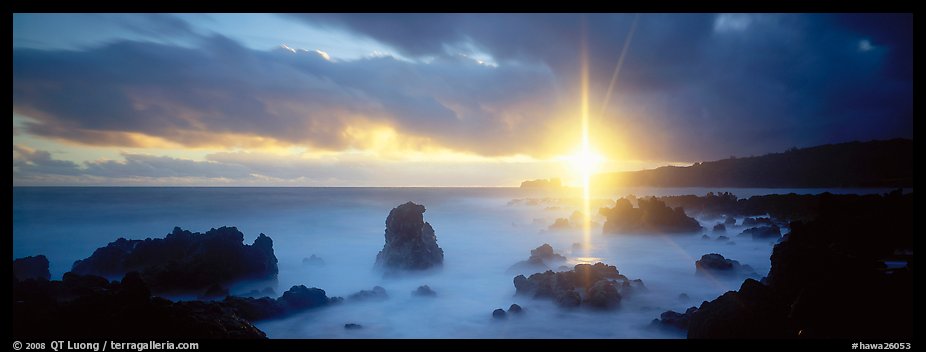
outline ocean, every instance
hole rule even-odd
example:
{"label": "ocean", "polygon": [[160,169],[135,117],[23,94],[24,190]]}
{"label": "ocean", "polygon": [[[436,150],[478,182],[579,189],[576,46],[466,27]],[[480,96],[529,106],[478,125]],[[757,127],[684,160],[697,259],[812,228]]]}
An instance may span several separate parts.
{"label": "ocean", "polygon": [[[594,223],[585,249],[573,245],[587,241],[581,228],[554,231],[547,228],[556,218],[568,217],[581,206],[581,191],[567,190],[554,191],[513,188],[249,188],[123,187],[13,187],[13,258],[42,254],[49,258],[52,279],[60,279],[76,260],[90,256],[94,250],[120,237],[132,239],[163,237],[176,226],[199,233],[222,226],[234,226],[243,232],[248,245],[262,232],[272,238],[280,269],[277,296],[295,284],[321,288],[330,296],[343,296],[382,285],[390,297],[382,301],[350,302],[312,310],[283,319],[255,323],[272,338],[684,338],[682,334],[650,327],[651,321],[667,310],[681,311],[738,288],[745,276],[715,277],[695,274],[694,262],[704,254],[717,253],[753,267],[760,277],[769,271],[772,243],[734,239],[741,227],[728,231],[735,244],[701,238],[717,220],[698,218],[706,230],[686,235],[603,235],[596,208],[629,193],[638,196],[682,195],[729,191],[742,198],[754,195],[793,193],[885,193],[884,189],[768,189],[636,188],[594,195],[592,211]],[[509,268],[545,242],[574,263],[597,260],[614,266],[630,279],[642,279],[648,290],[625,298],[617,310],[560,309],[551,302],[516,296]],[[423,274],[385,277],[373,268],[376,255],[383,247],[386,216],[392,208],[409,200],[426,206],[425,219],[432,225],[445,256],[443,268]],[[490,314],[497,308],[505,309],[514,302],[525,308],[523,317],[495,321]],[[413,289],[426,284],[438,293],[435,297],[412,296]],[[314,254],[324,260],[325,266],[305,265],[302,260]],[[250,291],[250,287],[232,287],[232,294]],[[344,329],[346,323],[362,324],[363,329]]]}

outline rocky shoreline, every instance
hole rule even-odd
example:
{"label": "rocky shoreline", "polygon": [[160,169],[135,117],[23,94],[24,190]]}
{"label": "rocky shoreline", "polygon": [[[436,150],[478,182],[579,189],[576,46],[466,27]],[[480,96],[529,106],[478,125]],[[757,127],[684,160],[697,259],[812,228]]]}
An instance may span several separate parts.
{"label": "rocky shoreline", "polygon": [[771,258],[772,265],[768,275],[760,281],[746,278],[739,290],[728,292],[716,299],[688,309],[685,313],[669,311],[656,320],[655,324],[687,331],[687,337],[696,339],[763,338],[787,339],[792,338],[908,338],[913,337],[913,272],[912,255],[905,258],[905,265],[898,268],[888,268],[883,261],[912,249],[913,196],[896,191],[883,196],[823,195],[817,200],[819,217],[807,222],[792,222],[788,227],[792,230],[774,248]]}
{"label": "rocky shoreline", "polygon": [[[825,194],[795,198],[791,195],[755,197],[744,203],[725,194],[697,197],[701,213],[725,209],[720,223],[712,227],[715,234],[746,228],[738,237],[777,241],[771,255],[771,270],[763,279],[750,267],[716,253],[707,253],[694,262],[694,274],[748,276],[739,288],[681,312],[665,311],[652,324],[683,333],[692,339],[739,338],[909,338],[912,334],[912,195],[897,191],[884,195],[866,196]],[[243,234],[234,227],[220,227],[200,234],[176,228],[163,238],[139,240],[118,239],[76,263],[60,280],[50,280],[48,259],[41,255],[13,260],[13,333],[22,337],[140,337],[267,338],[253,322],[283,318],[312,309],[354,302],[372,302],[390,299],[385,289],[377,286],[346,297],[329,297],[323,289],[296,284],[275,299],[272,286],[249,297],[231,295],[227,285],[244,280],[262,280],[275,283],[278,271],[272,238],[261,233],[251,245],[243,243]],[[618,310],[623,300],[647,289],[641,279],[630,279],[613,266],[601,262],[563,266],[569,260],[546,243],[532,250],[529,258],[508,268],[521,274],[513,278],[515,297],[550,300],[562,309]],[[375,259],[375,266],[387,273],[416,272],[443,266],[444,253],[430,224],[423,220],[424,206],[410,202],[394,207],[386,219],[385,244]],[[636,208],[627,198],[601,212],[608,218],[603,229],[650,232],[662,234],[703,229],[682,207],[670,208],[671,201],[641,197]],[[521,306],[513,303],[507,312],[499,307],[490,315],[497,320],[525,314]],[[410,295],[428,301],[439,294],[423,284]],[[201,300],[171,301],[161,296],[178,292],[196,294]],[[739,227],[734,219],[744,207],[752,209]],[[308,265],[322,266],[323,261],[314,254]],[[363,329],[361,324],[345,322],[344,329]],[[783,206],[787,199],[802,199],[799,205]],[[902,266],[885,266],[886,260],[903,261]],[[795,213],[798,207],[814,217]],[[782,227],[789,231],[779,238]]]}

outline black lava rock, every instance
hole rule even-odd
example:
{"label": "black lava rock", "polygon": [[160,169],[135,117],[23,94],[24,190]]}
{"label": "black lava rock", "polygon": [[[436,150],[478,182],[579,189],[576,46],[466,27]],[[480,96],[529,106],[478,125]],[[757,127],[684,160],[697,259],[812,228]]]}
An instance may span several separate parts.
{"label": "black lava rock", "polygon": [[599,262],[593,265],[587,264],[578,264],[570,271],[556,272],[550,271],[532,274],[529,278],[519,274],[513,281],[517,295],[525,295],[535,298],[544,298],[551,299],[562,307],[576,307],[582,305],[600,309],[608,309],[616,307],[620,302],[623,296],[635,289],[640,289],[644,287],[641,280],[630,280],[619,273],[616,267],[607,265]]}
{"label": "black lava rock", "polygon": [[202,338],[215,339],[266,338],[265,334],[254,326],[234,309],[219,302],[206,302],[198,301],[174,302],[158,297],[151,297],[150,291],[138,273],[127,273],[122,280],[110,282],[101,277],[66,273],[62,281],[44,281],[30,280],[14,283],[13,334],[18,337],[39,339],[60,338],[78,339],[95,338],[102,336],[130,339],[141,339]]}
{"label": "black lava rock", "polygon": [[603,228],[604,233],[693,233],[701,230],[702,228],[698,221],[686,215],[683,207],[670,208],[662,201],[653,197],[648,199],[644,198],[638,199],[638,207],[634,208],[630,201],[624,198],[619,199],[612,208],[601,208],[599,213],[607,218]]}
{"label": "black lava rock", "polygon": [[252,321],[257,321],[284,317],[310,309],[317,308],[341,302],[341,297],[327,297],[326,292],[318,288],[308,288],[304,285],[292,286],[278,300],[267,297],[258,298],[229,296],[220,302],[234,309],[243,317]]}
{"label": "black lava rock", "polygon": [[412,294],[418,296],[436,296],[436,292],[431,289],[428,285],[423,285],[418,287],[415,291],[412,291]]}
{"label": "black lava rock", "polygon": [[519,262],[511,266],[508,270],[509,273],[532,273],[546,271],[552,266],[565,262],[567,258],[561,254],[555,253],[553,247],[545,243],[535,249],[531,250],[531,254],[528,260]]}
{"label": "black lava rock", "polygon": [[498,308],[500,309],[495,309],[492,314],[493,318],[496,319],[505,319],[506,317],[506,311],[502,309]]}
{"label": "black lava rock", "polygon": [[[703,303],[690,318],[688,338],[749,338],[778,339],[797,338],[909,340],[913,338],[913,297],[912,252],[914,215],[913,196],[898,190],[884,195],[835,195],[826,193],[816,196],[806,196],[816,218],[807,222],[797,221],[789,223],[790,232],[772,249],[770,274],[761,282],[747,278],[738,291],[730,291],[712,301]],[[883,263],[887,259],[906,262],[906,266],[888,267]]]}
{"label": "black lava rock", "polygon": [[659,319],[656,320],[657,325],[683,331],[688,331],[691,316],[699,309],[696,307],[689,307],[684,313],[680,313],[673,311],[667,311],[661,314]]}
{"label": "black lava rock", "polygon": [[431,225],[423,220],[423,215],[426,207],[411,202],[407,202],[391,210],[386,222],[385,239],[384,248],[377,254],[376,265],[386,269],[413,270],[422,270],[443,265],[443,251],[437,244],[437,238]]}
{"label": "black lava rock", "polygon": [[740,233],[737,237],[748,237],[754,240],[778,240],[781,236],[780,228],[776,225],[769,226],[765,226],[755,227],[749,228]]}
{"label": "black lava rock", "polygon": [[121,238],[95,251],[90,257],[75,262],[72,268],[73,273],[107,277],[120,276],[132,271],[138,271],[154,292],[201,292],[215,285],[225,285],[241,280],[276,280],[278,272],[277,261],[273,251],[273,241],[263,233],[250,245],[243,244],[243,234],[234,227],[222,227],[202,233],[195,233],[176,228],[163,239],[128,240]]}
{"label": "black lava rock", "polygon": [[362,290],[351,295],[347,298],[354,300],[384,300],[388,298],[388,295],[383,287],[376,286],[371,290]]}
{"label": "black lava rock", "polygon": [[326,263],[322,258],[317,256],[313,253],[311,256],[302,260],[303,265],[321,267],[326,265]]}
{"label": "black lava rock", "polygon": [[13,262],[13,271],[14,279],[19,280],[35,279],[40,280],[50,280],[49,263],[48,258],[43,255],[38,255],[15,259]]}
{"label": "black lava rock", "polygon": [[742,274],[758,276],[752,268],[748,265],[741,265],[738,261],[725,258],[721,255],[716,253],[704,254],[700,259],[695,262],[696,271],[702,273]]}

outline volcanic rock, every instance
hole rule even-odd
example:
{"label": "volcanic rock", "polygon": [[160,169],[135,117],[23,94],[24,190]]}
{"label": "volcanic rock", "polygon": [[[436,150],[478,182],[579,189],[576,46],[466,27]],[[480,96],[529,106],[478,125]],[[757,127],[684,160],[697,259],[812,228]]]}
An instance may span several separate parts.
{"label": "volcanic rock", "polygon": [[443,265],[443,251],[438,245],[435,233],[431,225],[423,220],[423,215],[426,207],[411,202],[407,202],[391,210],[386,220],[385,241],[384,248],[377,254],[376,265],[389,270],[395,269],[402,270],[422,270]]}
{"label": "volcanic rock", "polygon": [[38,255],[15,259],[13,262],[13,275],[16,280],[25,280],[29,279],[46,280],[50,280],[49,263],[48,258],[43,255]]}
{"label": "volcanic rock", "polygon": [[132,271],[140,272],[144,280],[154,292],[200,292],[215,285],[225,285],[242,280],[276,280],[278,272],[277,261],[273,251],[273,241],[263,233],[250,245],[243,244],[243,234],[234,227],[222,227],[202,233],[195,233],[176,228],[162,239],[129,240],[122,238],[96,250],[90,257],[75,262],[71,271],[77,274],[109,277],[120,276]]}
{"label": "volcanic rock", "polygon": [[699,231],[702,227],[696,220],[686,215],[683,207],[671,208],[667,207],[663,201],[653,197],[648,199],[644,198],[638,199],[639,207],[634,208],[630,201],[624,198],[619,199],[612,208],[601,208],[599,213],[607,218],[603,228],[603,233],[690,233]]}

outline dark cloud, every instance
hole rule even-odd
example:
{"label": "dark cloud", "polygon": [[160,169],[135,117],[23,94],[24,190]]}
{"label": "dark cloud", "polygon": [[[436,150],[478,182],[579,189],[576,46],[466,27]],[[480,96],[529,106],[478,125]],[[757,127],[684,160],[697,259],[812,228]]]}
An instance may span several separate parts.
{"label": "dark cloud", "polygon": [[[340,29],[381,42],[412,61],[386,57],[328,61],[314,51],[255,51],[222,36],[201,37],[194,47],[124,41],[81,51],[48,51],[13,49],[13,111],[31,117],[22,132],[91,144],[124,145],[139,143],[131,133],[148,135],[191,146],[209,144],[233,145],[251,137],[334,150],[365,147],[350,131],[392,126],[401,134],[441,146],[487,155],[519,154],[546,155],[554,152],[548,143],[562,125],[555,124],[577,108],[577,85],[582,47],[588,51],[593,113],[598,112],[634,14],[563,15],[479,14],[443,15],[417,14],[285,15],[313,26]],[[745,14],[641,14],[607,117],[595,116],[594,123],[613,138],[595,144],[623,144],[638,159],[688,161],[770,152],[790,147],[872,138],[912,137],[912,15]],[[182,32],[194,32],[171,18],[159,18],[145,28],[171,27]],[[479,64],[473,57],[488,56],[495,67]]]}
{"label": "dark cloud", "polygon": [[185,20],[175,15],[169,14],[139,14],[127,15],[123,14],[116,16],[108,16],[116,23],[131,31],[144,36],[156,38],[195,37],[199,35],[194,29],[192,25]]}
{"label": "dark cloud", "polygon": [[886,49],[887,63],[882,67],[898,79],[909,79],[912,75],[912,55],[913,49],[912,14],[863,14],[855,13],[834,15],[831,20],[838,26],[843,26],[861,39],[869,40],[874,47],[881,47]]}
{"label": "dark cloud", "polygon": [[[618,94],[612,102],[631,114],[605,116],[605,123],[636,130],[629,135],[648,136],[634,140],[646,157],[679,160],[710,158],[733,153],[764,153],[795,145],[811,145],[857,139],[912,137],[912,16],[908,14],[786,15],[762,14],[642,14],[621,75]],[[541,62],[551,67],[560,83],[577,77],[578,51],[583,41],[589,52],[593,92],[605,91],[633,17],[627,14],[561,15],[477,14],[430,18],[426,15],[324,15],[290,15],[308,24],[338,27],[381,41],[412,57],[449,55],[462,46],[476,47],[499,61]],[[861,40],[869,40],[874,50],[860,50]]]}
{"label": "dark cloud", "polygon": [[[26,131],[37,135],[75,140],[85,144],[122,145],[134,143],[125,133],[141,133],[192,146],[220,142],[226,145],[232,143],[225,134],[268,138],[286,143],[304,144],[324,149],[345,149],[365,141],[352,140],[344,131],[350,126],[359,129],[391,125],[401,133],[433,139],[443,146],[487,154],[508,153],[537,140],[541,129],[517,128],[542,126],[536,121],[527,121],[521,126],[511,126],[502,121],[506,114],[534,115],[538,119],[547,119],[540,112],[552,110],[554,89],[551,73],[543,66],[517,65],[493,68],[463,57],[439,58],[427,64],[406,62],[388,56],[331,63],[316,52],[279,49],[270,52],[249,50],[228,38],[217,36],[204,39],[196,49],[161,44],[123,41],[83,52],[16,49],[14,56],[14,110],[37,121],[25,123]],[[483,140],[473,144],[476,135]],[[512,112],[513,107],[526,107]]]}
{"label": "dark cloud", "polygon": [[362,34],[400,50],[404,54],[415,56],[422,56],[443,54],[445,50],[445,45],[454,45],[467,39],[465,29],[461,28],[466,16],[450,14],[383,14],[370,13],[366,14],[288,14],[284,16],[306,21],[313,24],[338,28],[346,28]]}

